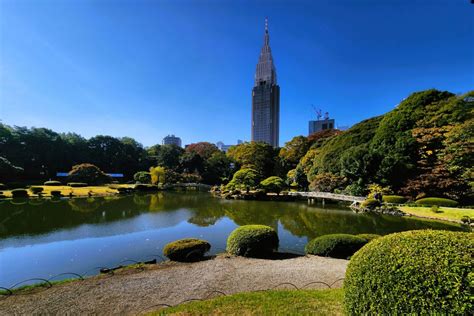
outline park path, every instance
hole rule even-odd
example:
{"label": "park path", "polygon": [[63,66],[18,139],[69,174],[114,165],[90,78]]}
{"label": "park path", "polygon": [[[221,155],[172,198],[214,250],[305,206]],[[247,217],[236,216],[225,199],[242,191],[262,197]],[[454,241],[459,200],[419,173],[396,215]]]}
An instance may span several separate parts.
{"label": "park path", "polygon": [[0,299],[0,315],[63,314],[119,314],[132,315],[141,314],[161,308],[164,304],[173,306],[190,299],[202,299],[242,292],[270,289],[313,288],[328,288],[324,283],[335,287],[341,287],[348,261],[314,256],[305,256],[288,259],[272,260],[220,256],[214,259],[193,263],[167,263],[149,266],[143,270],[131,269],[118,272],[111,276],[106,275],[68,283],[55,285],[51,288],[30,294],[19,294]]}

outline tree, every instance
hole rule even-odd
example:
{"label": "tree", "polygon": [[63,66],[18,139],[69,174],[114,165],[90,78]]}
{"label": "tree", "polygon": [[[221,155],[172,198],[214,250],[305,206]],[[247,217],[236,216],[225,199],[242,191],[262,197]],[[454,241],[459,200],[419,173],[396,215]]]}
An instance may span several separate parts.
{"label": "tree", "polygon": [[232,160],[223,152],[219,151],[212,154],[210,158],[205,161],[205,170],[202,175],[204,183],[209,184],[219,184],[224,183],[229,181],[232,176],[233,171],[233,167]]}
{"label": "tree", "polygon": [[263,142],[251,142],[237,145],[238,146],[232,146],[227,153],[227,156],[235,161],[242,169],[254,169],[259,174],[265,177],[271,176],[273,174],[275,166],[275,158],[278,154],[272,146]]}
{"label": "tree", "polygon": [[187,145],[186,150],[185,148],[186,153],[194,153],[202,157],[202,159],[206,160],[210,158],[213,154],[220,151],[217,147],[217,146],[208,142],[197,142],[199,143],[194,143]]}
{"label": "tree", "polygon": [[165,180],[166,170],[164,167],[158,166],[156,167],[152,167],[150,168],[151,182],[153,184],[164,184],[166,179]]}
{"label": "tree", "polygon": [[180,167],[179,169],[184,173],[192,173],[201,174],[204,170],[204,161],[202,157],[192,150],[191,152],[186,152],[182,155],[180,157]]}
{"label": "tree", "polygon": [[4,157],[0,156],[0,170],[1,180],[4,181],[10,180],[15,176],[20,173],[23,172],[23,168],[14,165]]}
{"label": "tree", "polygon": [[284,147],[280,149],[279,156],[283,160],[283,165],[287,170],[294,169],[300,160],[306,153],[310,147],[310,143],[306,137],[302,136],[296,136],[290,141],[286,143]]}
{"label": "tree", "polygon": [[249,168],[243,168],[236,172],[233,176],[232,180],[228,183],[227,188],[232,189],[250,189],[256,187],[260,177],[257,172],[256,170]]}
{"label": "tree", "polygon": [[82,182],[86,183],[90,185],[98,185],[108,183],[110,184],[111,178],[96,166],[92,164],[88,163],[82,163],[84,164],[74,165],[68,175],[68,182]]}
{"label": "tree", "polygon": [[161,145],[160,149],[156,158],[156,161],[158,165],[168,169],[178,170],[180,165],[180,156],[185,152],[181,147],[174,145]]}
{"label": "tree", "polygon": [[310,184],[311,190],[318,192],[334,192],[335,189],[343,189],[346,183],[346,179],[343,177],[335,175],[331,173],[324,173],[316,175]]}
{"label": "tree", "polygon": [[283,189],[285,186],[284,180],[281,178],[276,176],[272,176],[267,178],[260,183],[260,186],[267,192],[271,192],[279,194]]}

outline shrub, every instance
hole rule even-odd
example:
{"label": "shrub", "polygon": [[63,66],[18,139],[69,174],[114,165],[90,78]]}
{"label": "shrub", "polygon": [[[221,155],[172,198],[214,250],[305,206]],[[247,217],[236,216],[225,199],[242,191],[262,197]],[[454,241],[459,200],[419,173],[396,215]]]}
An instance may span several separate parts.
{"label": "shrub", "polygon": [[29,197],[28,193],[26,189],[15,189],[11,191],[11,193],[13,198],[27,198]]}
{"label": "shrub", "polygon": [[368,198],[361,203],[361,207],[365,209],[367,208],[369,209],[373,209],[379,206],[380,206],[380,202],[378,200],[370,198]]}
{"label": "shrub", "polygon": [[164,184],[166,180],[166,170],[164,167],[158,166],[156,167],[150,167],[149,172],[150,170],[150,175],[151,183],[153,184],[157,184],[161,183]]}
{"label": "shrub", "polygon": [[458,202],[455,201],[450,199],[444,198],[429,197],[427,198],[423,198],[416,201],[415,203],[419,205],[434,206],[432,205],[449,207],[454,207],[458,205]]}
{"label": "shrub", "polygon": [[266,192],[271,192],[279,194],[281,192],[285,185],[284,181],[282,178],[275,176],[271,176],[261,182],[260,185]]}
{"label": "shrub", "polygon": [[359,234],[355,236],[365,239],[368,242],[381,237],[383,236],[376,234],[371,234],[367,233],[369,234]]}
{"label": "shrub", "polygon": [[30,187],[29,190],[34,194],[38,194],[44,191],[44,188],[40,187]]}
{"label": "shrub", "polygon": [[52,181],[48,181],[44,182],[44,185],[47,186],[60,186],[63,184],[59,181],[50,180]]}
{"label": "shrub", "polygon": [[61,191],[58,190],[54,190],[50,192],[51,196],[54,197],[60,197],[62,196]]}
{"label": "shrub", "polygon": [[71,182],[66,184],[69,186],[72,187],[87,187],[88,185],[87,183],[79,182]]}
{"label": "shrub", "polygon": [[68,180],[72,182],[76,182],[87,183],[93,185],[98,185],[108,183],[110,184],[111,178],[96,166],[92,164],[86,163],[73,166],[71,171],[70,171],[68,176]]}
{"label": "shrub", "polygon": [[397,204],[402,204],[406,202],[407,200],[408,199],[402,196],[394,195],[383,195],[382,198],[383,202]]}
{"label": "shrub", "polygon": [[471,218],[468,216],[466,215],[461,218],[461,222],[465,224],[470,224],[471,222]]}
{"label": "shrub", "polygon": [[368,315],[372,314],[383,315],[423,314],[458,315],[471,314],[473,310],[473,303],[472,299],[474,276],[472,272],[474,268],[474,262],[471,257],[474,252],[474,240],[472,233],[440,231],[420,230],[399,233],[388,235],[373,241],[359,251],[352,257],[348,267],[344,283],[345,295],[345,304],[348,315]]}
{"label": "shrub", "polygon": [[150,172],[142,171],[138,171],[140,172],[135,173],[133,177],[135,181],[139,182],[140,183],[147,184],[151,183],[151,176]]}
{"label": "shrub", "polygon": [[259,176],[256,170],[249,168],[243,168],[236,172],[233,176],[232,180],[227,184],[226,188],[230,190],[233,189],[242,189],[246,190],[248,188],[254,188],[258,182]]}
{"label": "shrub", "polygon": [[163,250],[163,254],[171,260],[176,261],[195,261],[201,259],[204,255],[204,254],[210,250],[211,246],[207,241],[193,238],[185,238],[187,239],[182,239],[169,243],[165,246]]}
{"label": "shrub", "polygon": [[6,190],[7,188],[7,186],[5,184],[1,183],[0,184],[0,190]]}
{"label": "shrub", "polygon": [[227,240],[227,252],[233,255],[251,257],[260,257],[269,255],[278,249],[279,243],[278,235],[274,229],[268,226],[262,225],[247,225],[236,228],[230,235]]}
{"label": "shrub", "polygon": [[307,244],[304,251],[308,254],[323,256],[326,256],[345,259],[352,255],[368,242],[363,238],[348,234],[331,234],[318,237],[312,240]]}

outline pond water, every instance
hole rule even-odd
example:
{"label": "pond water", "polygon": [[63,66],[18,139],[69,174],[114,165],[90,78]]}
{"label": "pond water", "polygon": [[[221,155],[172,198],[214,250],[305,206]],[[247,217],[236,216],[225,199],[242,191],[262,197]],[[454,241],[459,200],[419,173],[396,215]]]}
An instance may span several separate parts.
{"label": "pond water", "polygon": [[374,233],[381,234],[416,229],[439,229],[462,230],[458,225],[405,217],[381,216],[366,214],[356,214],[346,207],[335,205],[308,205],[306,201],[289,202],[239,201],[217,199],[206,193],[191,193],[167,192],[154,194],[92,198],[80,198],[55,201],[46,200],[42,201],[32,200],[25,202],[2,201],[0,205],[0,287],[9,287],[18,282],[32,278],[59,279],[72,276],[58,274],[71,272],[90,275],[97,274],[101,267],[111,267],[157,258],[159,262],[163,246],[167,243],[180,238],[195,237],[208,240],[212,244],[211,253],[224,252],[227,235],[239,225],[254,224],[264,224],[277,229],[280,240],[280,251],[302,252],[308,240],[318,236],[334,233]]}

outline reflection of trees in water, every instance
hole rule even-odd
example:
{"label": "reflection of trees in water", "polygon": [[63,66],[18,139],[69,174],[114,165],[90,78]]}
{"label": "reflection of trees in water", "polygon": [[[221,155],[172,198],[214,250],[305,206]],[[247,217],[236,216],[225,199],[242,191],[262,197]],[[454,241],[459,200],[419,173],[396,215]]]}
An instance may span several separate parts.
{"label": "reflection of trees in water", "polygon": [[141,194],[125,196],[82,198],[67,200],[59,200],[54,203],[50,200],[43,200],[41,205],[32,205],[31,201],[21,205],[15,205],[8,202],[0,205],[0,238],[15,236],[41,234],[60,229],[72,228],[84,224],[104,223],[123,220],[151,212],[172,212],[185,209],[189,211],[190,215],[187,222],[204,227],[212,226],[221,218],[228,217],[238,225],[261,224],[277,228],[278,221],[282,222],[283,227],[294,235],[313,237],[325,234],[341,232],[348,233],[364,233],[371,232],[383,234],[390,232],[412,229],[428,228],[443,229],[460,229],[459,226],[413,219],[352,213],[346,209],[342,210],[332,206],[328,209],[324,209],[297,202],[273,202],[224,200],[210,197],[210,195],[201,193],[185,193],[162,192],[154,194]]}

